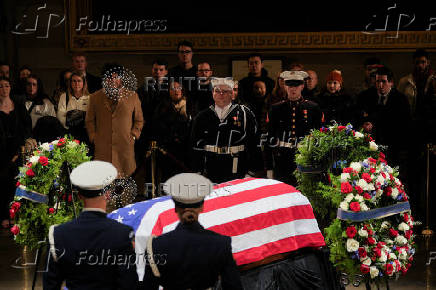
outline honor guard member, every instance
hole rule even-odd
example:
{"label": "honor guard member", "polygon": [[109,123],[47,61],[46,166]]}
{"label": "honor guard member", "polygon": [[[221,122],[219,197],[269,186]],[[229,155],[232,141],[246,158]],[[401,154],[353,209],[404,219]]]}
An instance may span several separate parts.
{"label": "honor guard member", "polygon": [[81,164],[71,172],[70,178],[73,185],[78,188],[79,196],[83,201],[84,207],[78,218],[64,224],[49,227],[49,249],[50,255],[48,271],[44,273],[43,286],[45,290],[55,289],[59,290],[64,280],[68,289],[134,289],[137,285],[137,278],[135,262],[136,258],[133,245],[134,232],[131,227],[122,224],[106,217],[106,196],[107,192],[104,188],[112,182],[117,176],[117,170],[111,163],[100,161],[89,161]]}
{"label": "honor guard member", "polygon": [[[296,168],[295,160],[295,156],[297,144],[305,135],[309,134],[311,129],[320,128],[321,124],[322,114],[318,104],[303,98],[302,93],[304,86],[304,79],[308,77],[307,73],[303,71],[284,71],[279,76],[285,80],[285,88],[287,92],[288,100],[283,101],[273,105],[268,115],[269,122],[268,125],[268,148],[272,151],[272,155],[268,153],[267,169],[274,168],[273,172],[274,178],[293,185],[297,185],[293,173]],[[272,175],[270,170],[268,170],[268,177]]]}
{"label": "honor guard member", "polygon": [[158,289],[159,285],[166,289],[212,289],[220,277],[221,289],[242,289],[240,277],[232,253],[231,238],[221,235],[209,230],[205,230],[199,222],[199,216],[203,209],[204,198],[212,191],[213,185],[210,180],[200,175],[192,173],[183,173],[171,177],[164,185],[164,191],[171,196],[175,204],[175,211],[180,221],[175,230],[157,237],[150,237],[147,243],[147,262],[144,279],[144,289]]}
{"label": "honor guard member", "polygon": [[253,176],[256,166],[256,159],[251,157],[254,156],[257,144],[256,139],[257,126],[254,114],[249,108],[243,105],[232,103],[233,95],[234,81],[229,78],[214,78],[212,80],[214,105],[200,112],[195,119],[193,124],[191,140],[193,149],[193,168],[195,172],[200,172],[214,182],[218,183],[244,177],[248,174]]}

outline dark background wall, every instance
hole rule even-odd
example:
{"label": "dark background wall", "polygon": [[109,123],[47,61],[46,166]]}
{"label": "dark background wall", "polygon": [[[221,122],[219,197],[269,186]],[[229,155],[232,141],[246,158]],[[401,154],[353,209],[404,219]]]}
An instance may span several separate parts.
{"label": "dark background wall", "polygon": [[[59,72],[63,69],[71,66],[71,55],[66,49],[64,24],[51,29],[47,38],[37,38],[45,33],[47,19],[41,21],[39,31],[28,35],[18,35],[11,33],[15,26],[23,20],[23,15],[32,11],[31,7],[40,6],[45,3],[53,13],[64,14],[64,2],[58,0],[36,1],[17,1],[5,0],[0,2],[1,15],[0,24],[0,60],[5,60],[11,64],[14,75],[19,66],[26,64],[33,68],[36,73],[41,76],[48,93],[52,92],[55,87]],[[402,76],[410,72],[412,67],[412,61],[411,57],[413,50],[393,50],[391,51],[370,51],[356,52],[352,51],[330,52],[270,52],[264,54],[266,59],[285,59],[289,62],[299,62],[304,64],[305,68],[316,70],[322,83],[326,75],[331,69],[338,69],[342,70],[346,87],[354,87],[363,81],[363,62],[368,57],[375,56],[379,58],[394,71],[397,80]],[[103,64],[109,61],[115,61],[133,70],[136,74],[139,81],[150,74],[152,60],[157,57],[165,57],[170,62],[170,66],[174,66],[178,60],[176,54],[149,54],[117,52],[105,53],[101,52],[95,53],[89,52],[88,57],[88,68],[91,73],[98,75]],[[358,28],[356,22],[351,23],[352,19],[360,21],[369,18],[372,11],[369,2],[365,9],[353,18],[351,13],[342,12],[343,18],[340,22],[337,18],[342,15],[337,11],[328,17],[336,20],[327,25],[321,25],[324,20],[321,17],[324,6],[315,11],[309,12],[303,17],[295,18],[299,21],[290,22],[294,30],[287,31],[302,31],[306,27],[315,32],[316,25],[326,30],[340,29],[337,26],[343,25],[344,30]],[[207,61],[212,64],[215,74],[219,76],[228,76],[232,75],[231,66],[231,60],[240,59],[249,52],[239,53],[225,53],[215,54],[199,52],[193,56],[194,63],[201,61]],[[215,31],[221,22],[226,23],[232,22],[237,24],[241,17],[208,17],[208,13],[203,13],[199,18],[199,31]],[[274,25],[274,8],[263,12],[263,23],[269,23],[268,31],[277,27],[277,31],[283,31],[283,26]],[[233,25],[237,31],[246,30],[248,26]],[[177,24],[181,16],[173,18],[173,23]],[[265,16],[268,12],[271,21],[266,21]],[[220,15],[225,15],[226,10],[220,9]],[[245,10],[234,9],[241,15]],[[246,10],[247,16],[254,11]],[[283,19],[276,24],[284,23]],[[191,18],[190,23],[196,23]],[[351,9],[350,3],[346,8]],[[94,10],[100,11],[97,6]],[[282,18],[286,15],[280,14]]]}

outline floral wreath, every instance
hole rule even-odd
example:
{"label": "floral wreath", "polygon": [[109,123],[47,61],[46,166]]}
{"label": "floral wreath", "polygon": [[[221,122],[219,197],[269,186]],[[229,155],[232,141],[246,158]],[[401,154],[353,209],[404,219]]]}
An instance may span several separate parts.
{"label": "floral wreath", "polygon": [[11,228],[15,241],[19,244],[28,246],[32,249],[37,247],[45,238],[51,225],[62,223],[72,219],[74,216],[74,208],[81,208],[81,202],[74,196],[69,187],[70,183],[66,168],[67,165],[73,168],[86,161],[90,160],[87,146],[83,143],[66,136],[49,143],[44,143],[38,147],[28,159],[27,164],[19,169],[16,194],[9,211],[11,220],[14,220],[15,225]]}
{"label": "floral wreath", "polygon": [[314,130],[299,143],[296,158],[297,169],[294,173],[298,182],[298,188],[303,194],[309,198],[319,223],[328,226],[336,217],[336,211],[342,199],[330,185],[331,182],[329,173],[334,173],[339,174],[342,167],[352,160],[363,160],[369,156],[375,158],[379,155],[384,146],[378,146],[369,134],[362,133],[354,130],[351,124],[345,126],[335,125],[328,127],[323,127],[318,130]]}
{"label": "floral wreath", "polygon": [[331,175],[333,188],[342,195],[343,199],[338,210],[338,216],[329,227],[325,229],[326,235],[326,241],[330,248],[331,254],[331,260],[339,270],[351,275],[359,274],[364,276],[365,281],[380,283],[383,278],[397,277],[401,274],[406,274],[411,265],[415,251],[413,228],[417,223],[413,219],[408,201],[408,197],[401,182],[398,178],[398,170],[392,168],[386,163],[384,154],[380,152],[379,159],[369,158],[359,162],[352,162],[349,167],[343,168],[340,176]]}

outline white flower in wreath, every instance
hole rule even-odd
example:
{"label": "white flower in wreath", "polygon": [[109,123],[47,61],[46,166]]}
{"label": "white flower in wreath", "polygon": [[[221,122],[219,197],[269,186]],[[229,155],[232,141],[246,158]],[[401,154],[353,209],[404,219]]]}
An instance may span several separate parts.
{"label": "white flower in wreath", "polygon": [[409,230],[411,228],[405,223],[403,222],[399,224],[398,228],[399,230],[404,232]]}
{"label": "white flower in wreath", "polygon": [[375,266],[371,266],[370,269],[370,275],[372,279],[376,278],[379,274],[379,271],[377,267]]}
{"label": "white flower in wreath", "polygon": [[355,138],[358,139],[365,137],[363,136],[365,135],[360,132],[357,132],[357,130],[354,135]]}
{"label": "white flower in wreath", "polygon": [[369,266],[370,266],[372,261],[371,260],[369,257],[366,257],[362,262],[361,260],[362,264]]}
{"label": "white flower in wreath", "polygon": [[369,144],[369,146],[370,150],[375,151],[379,150],[378,149],[378,145],[373,141],[372,140]]}
{"label": "white flower in wreath", "polygon": [[374,183],[369,183],[366,188],[367,191],[371,191],[375,190],[375,188],[373,184]]}
{"label": "white flower in wreath", "polygon": [[361,171],[361,166],[360,162],[352,162],[350,165],[351,168],[356,171],[359,172]]}
{"label": "white flower in wreath", "polygon": [[401,249],[399,252],[398,258],[401,260],[407,260],[408,256],[406,251],[405,249]]}
{"label": "white flower in wreath", "polygon": [[384,242],[388,245],[393,245],[394,241],[390,239],[386,239]]}
{"label": "white flower in wreath", "polygon": [[44,151],[50,151],[50,146],[51,144],[46,142],[42,144],[41,147]]}
{"label": "white flower in wreath", "polygon": [[395,238],[395,242],[399,245],[403,245],[407,244],[407,240],[404,236],[400,235],[399,235]]}
{"label": "white flower in wreath", "polygon": [[68,142],[67,146],[66,144],[67,148],[73,148],[78,146],[78,144],[76,142],[72,141],[70,142]]}
{"label": "white flower in wreath", "polygon": [[383,251],[382,250],[381,255],[378,259],[379,261],[384,263],[385,262],[387,261],[387,256],[385,251]]}
{"label": "white flower in wreath", "polygon": [[345,211],[347,211],[349,208],[349,206],[348,202],[344,201],[343,200],[340,204],[340,208]]}
{"label": "white flower in wreath", "polygon": [[363,196],[359,195],[355,195],[355,199],[360,203],[363,202],[364,198],[363,200]]}
{"label": "white flower in wreath", "polygon": [[377,198],[381,196],[382,196],[383,192],[383,190],[379,189],[376,191],[376,196]]}
{"label": "white flower in wreath", "polygon": [[359,179],[359,182],[358,180],[357,185],[363,189],[364,190],[368,190],[366,189],[368,185],[368,183],[363,179]]}
{"label": "white flower in wreath", "polygon": [[353,239],[347,239],[346,247],[348,252],[354,252],[358,250],[359,246],[359,242],[357,240]]}
{"label": "white flower in wreath", "polygon": [[395,176],[394,180],[395,184],[399,186],[401,185],[401,181],[397,178]]}
{"label": "white flower in wreath", "polygon": [[393,171],[392,167],[391,167],[388,165],[385,166],[385,167],[388,173],[391,174],[393,173]]}
{"label": "white flower in wreath", "polygon": [[387,229],[391,227],[391,224],[387,221],[383,221],[381,225],[382,230],[383,229]]}
{"label": "white flower in wreath", "polygon": [[378,175],[377,180],[376,178],[376,182],[379,182],[380,184],[384,184],[385,180],[385,179],[382,175]]}
{"label": "white flower in wreath", "polygon": [[349,203],[353,200],[354,196],[352,193],[350,193],[346,196],[345,201]]}
{"label": "white flower in wreath", "polygon": [[361,211],[368,211],[369,209],[365,203],[363,202],[361,202],[360,205]]}
{"label": "white flower in wreath", "polygon": [[50,143],[55,146],[58,144],[59,140],[55,140]]}
{"label": "white flower in wreath", "polygon": [[397,260],[397,255],[396,257],[395,253],[390,253],[389,255],[389,259],[393,260]]}
{"label": "white flower in wreath", "polygon": [[392,194],[391,195],[393,199],[396,199],[398,196],[399,192],[397,188],[393,188],[392,190]]}
{"label": "white flower in wreath", "polygon": [[341,182],[347,182],[350,178],[350,174],[348,173],[342,173],[341,176]]}
{"label": "white flower in wreath", "polygon": [[361,228],[358,232],[359,236],[364,237],[368,237],[368,233],[365,229]]}
{"label": "white flower in wreath", "polygon": [[38,163],[40,156],[33,156],[29,158],[29,162],[33,164],[34,165]]}

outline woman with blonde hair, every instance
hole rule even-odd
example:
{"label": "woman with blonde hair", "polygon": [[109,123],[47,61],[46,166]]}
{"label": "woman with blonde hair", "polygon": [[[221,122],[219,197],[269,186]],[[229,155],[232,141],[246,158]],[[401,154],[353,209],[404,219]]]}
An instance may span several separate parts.
{"label": "woman with blonde hair", "polygon": [[87,87],[86,78],[74,71],[71,75],[68,87],[65,93],[61,94],[59,100],[57,117],[61,123],[73,137],[81,141],[88,143],[88,138],[85,127],[85,118],[90,96]]}

